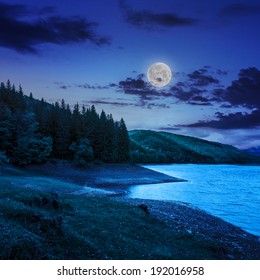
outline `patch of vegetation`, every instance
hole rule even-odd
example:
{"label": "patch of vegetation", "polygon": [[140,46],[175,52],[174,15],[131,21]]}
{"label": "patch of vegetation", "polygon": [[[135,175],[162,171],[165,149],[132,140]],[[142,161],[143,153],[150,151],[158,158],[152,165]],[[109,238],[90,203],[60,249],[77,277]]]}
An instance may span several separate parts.
{"label": "patch of vegetation", "polygon": [[[106,198],[88,197],[63,194],[57,194],[45,192],[12,184],[14,180],[18,183],[19,176],[3,176],[0,186],[0,259],[210,259],[215,257],[203,243],[195,237],[186,233],[177,232],[162,222],[155,219],[150,215],[138,207],[119,203]],[[67,187],[66,183],[59,181],[53,181],[60,188]],[[31,178],[27,177],[29,183]]]}
{"label": "patch of vegetation", "polygon": [[81,188],[79,185],[68,183],[70,182],[64,182],[54,178],[50,178],[29,172],[25,171],[26,170],[10,167],[0,167],[1,180],[0,185],[4,185],[10,189],[11,192],[13,188],[22,187],[25,189],[34,189],[51,193],[60,192],[68,193],[77,191]]}
{"label": "patch of vegetation", "polygon": [[259,157],[255,157],[230,145],[225,145],[220,143],[207,141],[198,138],[186,136],[163,132],[158,132],[147,130],[135,130],[129,132],[131,147],[131,158],[133,162],[140,163],[204,163],[221,164],[219,163],[237,164],[258,163],[260,162]]}

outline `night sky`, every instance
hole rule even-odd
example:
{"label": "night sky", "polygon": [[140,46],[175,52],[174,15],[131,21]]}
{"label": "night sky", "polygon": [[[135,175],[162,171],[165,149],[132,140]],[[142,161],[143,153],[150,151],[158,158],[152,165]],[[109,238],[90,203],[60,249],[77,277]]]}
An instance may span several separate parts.
{"label": "night sky", "polygon": [[[21,84],[26,95],[32,92],[35,98],[42,98],[51,103],[63,99],[71,105],[77,103],[89,106],[94,103],[99,113],[103,108],[107,113],[112,113],[115,119],[124,118],[129,129],[152,129],[199,137],[208,140],[212,140],[234,145],[240,148],[246,148],[260,145],[260,0],[221,0],[217,1],[199,0],[91,0],[36,1],[28,0],[9,0],[0,2],[0,80],[6,82],[8,78],[17,86]],[[150,85],[146,77],[147,68],[153,63],[159,61],[169,64],[173,72],[173,78],[169,86],[159,89]]]}

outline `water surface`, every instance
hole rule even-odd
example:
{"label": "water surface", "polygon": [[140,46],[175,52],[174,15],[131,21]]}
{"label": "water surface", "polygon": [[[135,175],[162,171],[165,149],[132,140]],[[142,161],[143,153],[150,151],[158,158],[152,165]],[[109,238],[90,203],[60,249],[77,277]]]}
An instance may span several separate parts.
{"label": "water surface", "polygon": [[127,197],[162,200],[172,200],[185,202],[189,203],[238,226],[251,233],[260,236],[260,166],[222,165],[207,165],[185,164],[173,164],[169,165],[147,165],[144,167],[179,178],[187,179],[189,182],[169,183],[146,185],[139,185],[131,187]]}

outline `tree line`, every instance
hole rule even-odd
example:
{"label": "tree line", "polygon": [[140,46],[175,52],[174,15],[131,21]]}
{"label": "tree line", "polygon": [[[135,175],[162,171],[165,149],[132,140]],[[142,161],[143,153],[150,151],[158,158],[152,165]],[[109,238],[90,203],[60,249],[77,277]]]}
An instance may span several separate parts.
{"label": "tree line", "polygon": [[39,100],[35,99],[31,93],[29,96],[24,95],[21,85],[18,89],[8,81],[0,84],[0,162],[9,162],[19,165],[26,165],[32,163],[40,163],[44,162],[49,158],[72,160],[77,164],[82,165],[92,161],[113,162],[124,162],[129,160],[129,140],[127,128],[123,118],[119,121],[114,121],[113,116],[102,111],[99,115],[94,105],[90,107],[75,105],[72,109],[64,100],[50,104],[43,99]]}

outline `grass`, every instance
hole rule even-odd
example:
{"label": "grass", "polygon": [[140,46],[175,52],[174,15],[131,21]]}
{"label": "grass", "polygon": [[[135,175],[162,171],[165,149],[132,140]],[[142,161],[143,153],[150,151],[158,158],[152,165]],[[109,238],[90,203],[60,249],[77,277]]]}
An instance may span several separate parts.
{"label": "grass", "polygon": [[209,249],[209,244],[205,244],[191,235],[177,232],[162,222],[155,219],[136,206],[132,206],[113,201],[108,198],[88,197],[65,194],[57,194],[30,188],[24,188],[24,183],[34,184],[38,182],[42,189],[46,190],[75,188],[79,186],[56,180],[32,177],[20,171],[18,175],[14,170],[6,170],[1,173],[0,188],[0,259],[212,259],[213,257]]}
{"label": "grass", "polygon": [[46,191],[51,193],[60,192],[68,193],[80,190],[82,186],[52,178],[49,178],[45,176],[40,176],[36,173],[30,172],[24,170],[11,167],[2,167],[0,171],[1,179],[1,185],[5,184],[6,186],[15,187],[22,187],[32,189],[36,189],[42,191]]}

